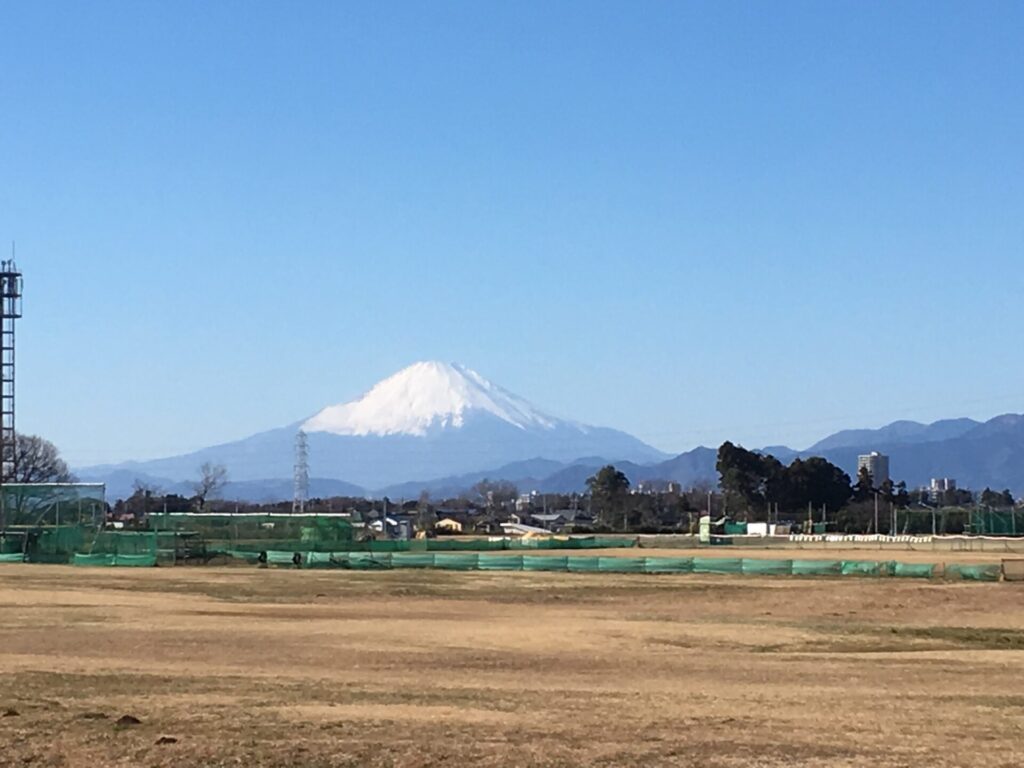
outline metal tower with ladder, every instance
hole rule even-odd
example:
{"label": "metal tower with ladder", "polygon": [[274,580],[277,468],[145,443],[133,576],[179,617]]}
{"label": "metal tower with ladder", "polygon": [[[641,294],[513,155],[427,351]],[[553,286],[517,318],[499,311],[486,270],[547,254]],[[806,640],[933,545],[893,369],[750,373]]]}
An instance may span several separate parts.
{"label": "metal tower with ladder", "polygon": [[15,442],[16,438],[15,425],[15,320],[22,316],[22,276],[13,259],[0,262],[0,484],[16,481],[17,459]]}

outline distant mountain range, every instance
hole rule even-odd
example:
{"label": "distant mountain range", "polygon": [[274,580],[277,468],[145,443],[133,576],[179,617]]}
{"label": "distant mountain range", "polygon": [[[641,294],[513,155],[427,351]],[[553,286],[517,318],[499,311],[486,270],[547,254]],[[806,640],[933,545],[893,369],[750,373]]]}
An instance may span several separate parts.
{"label": "distant mountain range", "polygon": [[[672,458],[622,431],[589,426],[551,416],[462,365],[432,362],[417,363],[381,382],[355,401],[322,409],[307,420],[178,457],[77,469],[80,479],[107,483],[108,499],[129,496],[134,482],[141,481],[164,490],[190,496],[199,465],[207,461],[226,465],[231,479],[222,496],[240,501],[267,502],[291,498],[295,433],[301,428],[309,435],[310,497],[386,495],[393,499],[414,498],[426,489],[435,499],[459,494],[485,478],[514,482],[522,491],[569,492],[584,490],[586,479],[604,464],[613,463],[634,482],[717,483],[716,448],[700,447]],[[851,429],[833,433],[803,451],[781,446],[760,449],[787,463],[798,457],[821,455],[855,476],[858,455],[875,450],[889,455],[892,477],[914,487],[927,484],[932,477],[954,477],[961,487],[1024,490],[1024,415],[1008,414],[981,423],[964,417],[926,424],[901,420],[877,429]]]}
{"label": "distant mountain range", "polygon": [[581,456],[605,456],[642,463],[662,461],[668,455],[623,432],[605,427],[592,426],[554,417],[462,365],[420,361],[382,381],[354,401],[321,409],[308,419],[232,442],[169,458],[76,469],[80,478],[108,483],[108,495],[114,499],[131,490],[123,484],[127,475],[145,476],[163,487],[192,480],[205,461],[225,465],[233,482],[278,482],[293,475],[295,434],[300,428],[308,434],[310,476],[348,482],[362,489],[378,489],[411,480],[458,475],[540,457],[566,464]]}

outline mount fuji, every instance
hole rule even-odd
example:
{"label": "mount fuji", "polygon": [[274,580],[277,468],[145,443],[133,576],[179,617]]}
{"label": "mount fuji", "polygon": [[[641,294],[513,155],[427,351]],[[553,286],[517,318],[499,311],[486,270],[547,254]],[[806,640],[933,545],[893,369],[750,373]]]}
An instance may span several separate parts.
{"label": "mount fuji", "polygon": [[656,462],[668,456],[622,431],[560,419],[546,413],[463,365],[432,362],[418,362],[380,382],[354,401],[325,407],[303,421],[176,457],[80,469],[79,476],[98,479],[116,472],[175,481],[195,479],[199,465],[208,461],[225,465],[233,482],[291,478],[293,469],[295,435],[300,428],[308,434],[310,477],[349,482],[371,490],[410,481],[464,474],[535,458],[566,462],[586,456],[600,456],[612,461]]}

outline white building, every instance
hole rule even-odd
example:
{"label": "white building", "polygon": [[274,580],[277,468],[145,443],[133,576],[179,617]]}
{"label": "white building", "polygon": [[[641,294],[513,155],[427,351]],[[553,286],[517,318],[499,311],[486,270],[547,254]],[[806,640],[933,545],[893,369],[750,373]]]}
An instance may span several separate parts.
{"label": "white building", "polygon": [[866,468],[872,480],[872,485],[876,488],[880,487],[890,479],[889,464],[889,457],[874,450],[870,454],[858,456],[858,461],[857,474],[859,475],[862,469]]}
{"label": "white building", "polygon": [[956,490],[957,487],[956,480],[952,478],[932,478],[930,482],[929,491],[929,499],[933,502],[938,502],[943,500],[945,492]]}

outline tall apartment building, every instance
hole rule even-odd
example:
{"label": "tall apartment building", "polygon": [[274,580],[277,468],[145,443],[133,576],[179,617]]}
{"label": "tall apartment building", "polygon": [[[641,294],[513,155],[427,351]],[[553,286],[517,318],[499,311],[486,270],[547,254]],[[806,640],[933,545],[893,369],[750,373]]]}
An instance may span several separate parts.
{"label": "tall apartment building", "polygon": [[873,485],[876,489],[890,479],[889,466],[889,457],[876,451],[874,451],[869,454],[858,456],[858,476],[862,468],[866,468],[872,480]]}
{"label": "tall apartment building", "polygon": [[929,492],[929,497],[932,502],[941,502],[946,492],[956,490],[956,480],[952,478],[932,478],[930,483]]}

